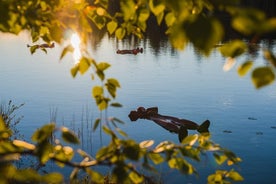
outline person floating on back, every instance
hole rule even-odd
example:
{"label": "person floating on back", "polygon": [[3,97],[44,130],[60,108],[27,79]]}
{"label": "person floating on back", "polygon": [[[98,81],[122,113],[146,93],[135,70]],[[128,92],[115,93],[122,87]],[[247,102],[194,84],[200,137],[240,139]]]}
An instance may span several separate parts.
{"label": "person floating on back", "polygon": [[209,131],[208,129],[210,125],[210,121],[208,120],[205,121],[200,125],[192,121],[184,119],[180,119],[175,117],[170,116],[166,116],[158,114],[158,109],[157,107],[153,107],[145,109],[144,107],[140,107],[135,111],[131,111],[129,115],[127,116],[129,117],[131,121],[135,121],[139,119],[145,119],[153,121],[165,129],[171,132],[179,134],[178,135],[179,141],[182,142],[182,141],[188,134],[188,129],[191,130],[196,130],[200,133],[208,133]]}
{"label": "person floating on back", "polygon": [[136,49],[126,50],[117,50],[117,52],[115,53],[120,54],[132,54],[137,55],[139,53],[143,53],[143,48],[141,48],[137,47]]}

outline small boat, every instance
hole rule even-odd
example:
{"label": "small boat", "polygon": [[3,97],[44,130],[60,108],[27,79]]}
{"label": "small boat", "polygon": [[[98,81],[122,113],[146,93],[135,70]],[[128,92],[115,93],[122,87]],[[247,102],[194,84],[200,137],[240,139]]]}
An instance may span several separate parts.
{"label": "small boat", "polygon": [[137,47],[136,49],[126,50],[117,50],[117,52],[115,53],[120,54],[132,54],[137,55],[139,53],[143,53],[143,48],[141,48]]}
{"label": "small boat", "polygon": [[171,116],[167,116],[159,114],[158,113],[158,108],[156,107],[147,108],[147,109],[143,107],[137,107],[139,108],[135,111],[131,111],[129,115],[128,115],[131,121],[135,121],[139,119],[145,119],[150,120],[154,122],[170,132],[177,133],[180,142],[188,135],[188,131],[186,130],[196,130],[200,133],[210,132],[209,131],[210,121],[208,120],[204,121],[201,125],[199,125],[191,120],[181,119]]}

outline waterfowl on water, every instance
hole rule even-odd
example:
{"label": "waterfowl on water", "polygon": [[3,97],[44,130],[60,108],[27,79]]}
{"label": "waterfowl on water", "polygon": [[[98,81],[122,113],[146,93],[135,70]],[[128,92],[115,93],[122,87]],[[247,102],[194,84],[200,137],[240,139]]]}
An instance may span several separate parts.
{"label": "waterfowl on water", "polygon": [[131,111],[129,115],[128,115],[131,121],[135,121],[139,119],[145,119],[150,120],[154,122],[170,132],[177,133],[180,142],[188,135],[188,131],[186,130],[196,130],[200,133],[209,132],[210,121],[208,120],[205,121],[200,125],[192,121],[184,119],[180,119],[175,117],[158,114],[158,109],[157,107],[153,107],[145,109],[144,107],[140,107],[135,111]]}
{"label": "waterfowl on water", "polygon": [[120,54],[132,54],[137,55],[139,53],[143,53],[143,48],[141,48],[137,47],[136,49],[126,50],[117,50],[117,52],[115,53]]}

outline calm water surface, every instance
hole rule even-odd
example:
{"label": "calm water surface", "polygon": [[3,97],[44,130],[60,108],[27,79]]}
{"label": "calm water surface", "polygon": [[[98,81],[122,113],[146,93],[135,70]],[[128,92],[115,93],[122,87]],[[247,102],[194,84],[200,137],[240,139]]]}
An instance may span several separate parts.
{"label": "calm water surface", "polygon": [[[162,48],[158,53],[146,40],[139,45],[127,46],[121,42],[116,42],[104,37],[101,43],[95,48],[91,50],[92,56],[98,61],[109,61],[112,65],[106,77],[116,77],[120,82],[122,87],[118,92],[118,101],[123,104],[123,108],[109,110],[107,115],[118,117],[127,123],[120,127],[132,138],[138,141],[152,139],[158,142],[166,140],[177,142],[177,136],[166,131],[150,121],[142,120],[133,123],[129,121],[127,116],[130,111],[135,109],[139,106],[149,107],[158,105],[160,113],[193,120],[200,123],[207,119],[211,121],[212,140],[233,151],[244,160],[236,169],[245,177],[244,183],[275,183],[276,165],[276,129],[270,128],[276,126],[276,88],[275,84],[260,90],[256,90],[251,83],[249,74],[243,78],[239,78],[235,66],[228,73],[222,70],[225,60],[216,51],[208,58],[199,57],[191,47],[187,47],[184,52],[174,52],[169,48]],[[65,125],[76,131],[82,140],[82,148],[92,154],[96,152],[98,147],[108,143],[109,137],[99,135],[99,131],[91,132],[91,124],[99,115],[91,96],[91,89],[98,81],[92,81],[89,73],[83,76],[77,76],[74,80],[70,74],[70,68],[75,64],[70,54],[60,62],[58,57],[62,50],[58,47],[51,50],[46,54],[39,51],[32,56],[26,46],[31,41],[24,33],[18,37],[0,34],[0,50],[1,54],[0,65],[0,102],[7,102],[11,99],[15,104],[26,103],[19,111],[24,117],[19,126],[20,131],[24,134],[25,139],[29,140],[32,132],[42,125],[54,118],[60,126]],[[164,166],[160,166],[161,178],[165,183],[206,183],[206,176],[218,168],[208,155],[197,166],[200,174],[200,178],[178,175]],[[144,53],[136,55],[116,55],[116,49],[126,49],[132,46],[135,47],[139,46],[144,47]],[[257,52],[255,57],[256,65],[265,64],[262,54]],[[247,55],[237,60],[241,62],[249,58]],[[225,130],[233,132],[224,134]]]}

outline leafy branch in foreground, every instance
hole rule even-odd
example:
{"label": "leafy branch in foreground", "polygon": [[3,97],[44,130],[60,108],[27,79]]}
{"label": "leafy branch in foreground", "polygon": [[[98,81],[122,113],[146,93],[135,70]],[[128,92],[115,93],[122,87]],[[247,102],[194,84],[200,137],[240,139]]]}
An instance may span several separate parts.
{"label": "leafy branch in foreground", "polygon": [[[103,129],[107,135],[111,137],[110,143],[98,150],[94,158],[82,150],[74,150],[71,146],[63,145],[61,142],[73,144],[78,144],[79,140],[71,131],[64,127],[60,128],[51,123],[43,126],[34,133],[32,137],[34,143],[30,143],[20,140],[10,140],[12,133],[5,125],[2,116],[0,116],[0,142],[1,140],[0,151],[1,159],[0,170],[5,172],[0,173],[2,182],[52,182],[61,183],[65,180],[62,175],[54,172],[44,175],[42,175],[33,168],[25,169],[18,169],[12,163],[26,155],[30,155],[36,158],[41,165],[46,165],[51,159],[60,167],[69,166],[73,168],[69,180],[74,181],[77,177],[80,170],[84,171],[88,175],[91,182],[99,183],[103,183],[104,179],[104,175],[94,170],[93,166],[108,166],[112,169],[111,178],[112,181],[122,183],[141,183],[150,180],[150,177],[144,174],[143,169],[152,173],[156,173],[155,165],[167,163],[170,168],[177,170],[183,174],[198,174],[196,170],[188,160],[200,161],[202,153],[212,152],[215,160],[220,165],[226,163],[229,165],[236,164],[242,160],[232,152],[223,148],[209,140],[209,134],[203,135],[193,135],[186,137],[180,145],[169,141],[164,141],[154,147],[154,140],[148,140],[138,143],[130,139],[125,139],[127,135],[121,129],[117,132],[125,138],[119,139],[116,132],[104,126]],[[243,180],[239,173],[233,170],[228,171],[216,171],[216,173],[208,177],[208,182],[237,181]],[[61,132],[61,141],[50,141],[52,134],[57,131]],[[84,159],[80,162],[74,162],[73,159],[76,152]],[[2,174],[9,170],[8,174]]]}

